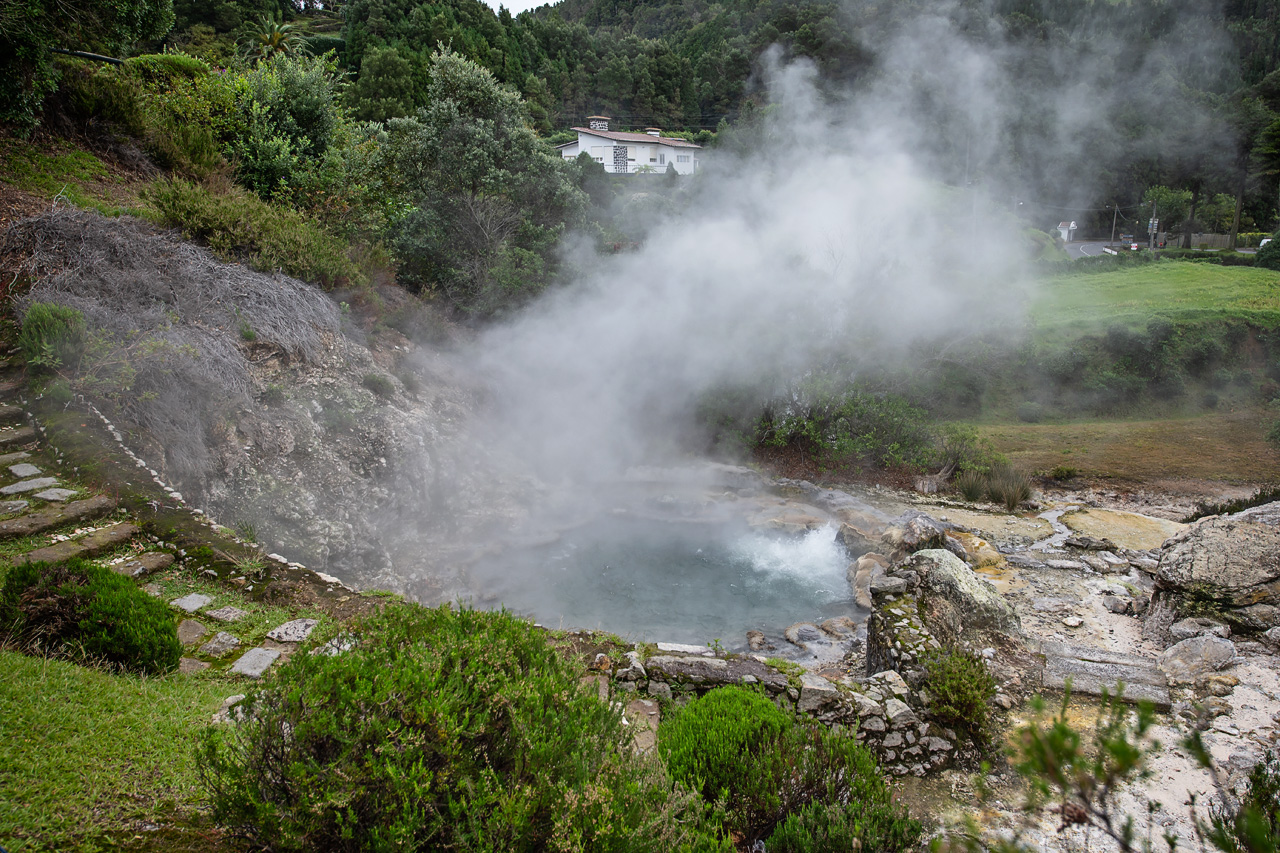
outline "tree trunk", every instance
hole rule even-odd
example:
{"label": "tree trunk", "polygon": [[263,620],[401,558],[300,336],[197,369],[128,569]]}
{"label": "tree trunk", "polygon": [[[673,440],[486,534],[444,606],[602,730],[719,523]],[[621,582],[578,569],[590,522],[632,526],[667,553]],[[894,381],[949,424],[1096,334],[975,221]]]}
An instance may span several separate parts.
{"label": "tree trunk", "polygon": [[1234,251],[1238,246],[1238,234],[1243,202],[1243,196],[1245,191],[1248,173],[1247,162],[1240,169],[1235,200],[1235,204],[1229,244],[1229,248]]}
{"label": "tree trunk", "polygon": [[1194,227],[1196,210],[1198,201],[1200,187],[1198,182],[1191,186],[1191,197],[1188,218],[1185,224],[1182,248],[1187,249],[1192,248],[1192,228]]}

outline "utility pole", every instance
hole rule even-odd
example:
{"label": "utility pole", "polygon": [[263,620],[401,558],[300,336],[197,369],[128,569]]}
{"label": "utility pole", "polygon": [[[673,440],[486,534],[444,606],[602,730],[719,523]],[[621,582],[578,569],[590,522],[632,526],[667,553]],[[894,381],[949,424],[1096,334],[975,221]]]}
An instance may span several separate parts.
{"label": "utility pole", "polygon": [[1113,209],[1113,226],[1110,241],[1107,248],[1113,248],[1115,238],[1116,226],[1116,221],[1118,213],[1118,205],[1112,205]]}
{"label": "utility pole", "polygon": [[1156,203],[1153,199],[1152,206],[1151,220],[1149,230],[1149,250],[1154,250],[1155,242],[1156,214]]}

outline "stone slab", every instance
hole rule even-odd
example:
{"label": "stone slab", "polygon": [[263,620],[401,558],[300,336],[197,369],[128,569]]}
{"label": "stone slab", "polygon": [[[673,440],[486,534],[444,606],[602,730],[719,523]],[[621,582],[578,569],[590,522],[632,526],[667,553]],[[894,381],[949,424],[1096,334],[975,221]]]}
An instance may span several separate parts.
{"label": "stone slab", "polygon": [[249,615],[247,611],[229,605],[213,610],[207,611],[202,615],[208,618],[227,623],[231,623],[239,621]]}
{"label": "stone slab", "polygon": [[6,500],[0,502],[0,514],[7,514],[24,511],[30,506],[29,501],[23,500]]}
{"label": "stone slab", "polygon": [[24,462],[8,466],[9,472],[14,476],[23,479],[39,476],[43,472],[40,468],[32,464]]}
{"label": "stone slab", "polygon": [[37,549],[19,557],[22,562],[52,562],[61,561],[76,556],[90,558],[127,542],[140,532],[140,528],[131,523],[120,523],[91,533],[77,539],[59,542],[45,548]]}
{"label": "stone slab", "polygon": [[23,420],[25,416],[24,410],[20,406],[9,404],[0,404],[0,423],[10,424],[19,422]]}
{"label": "stone slab", "polygon": [[839,699],[840,695],[838,690],[829,680],[807,672],[800,676],[801,686],[800,695],[797,706],[797,710],[803,712],[811,712],[816,711]]}
{"label": "stone slab", "polygon": [[230,668],[231,673],[242,675],[252,678],[260,678],[266,671],[280,656],[281,652],[277,650],[258,647],[250,650],[240,657]]}
{"label": "stone slab", "polygon": [[37,493],[33,496],[41,500],[56,502],[62,502],[72,497],[76,494],[75,490],[63,488],[52,488]]}
{"label": "stone slab", "polygon": [[705,656],[709,657],[714,656],[714,652],[709,647],[686,644],[660,642],[656,644],[658,650],[662,652],[681,654],[691,654]]}
{"label": "stone slab", "polygon": [[317,619],[299,619],[287,622],[275,628],[268,632],[267,638],[279,642],[285,642],[294,643],[301,642],[307,638],[319,623]]}
{"label": "stone slab", "polygon": [[210,669],[210,664],[206,662],[196,659],[187,657],[181,657],[179,664],[179,672],[183,674],[191,674],[205,670]]}
{"label": "stone slab", "polygon": [[145,576],[167,568],[173,564],[174,560],[173,555],[165,552],[147,552],[133,559],[112,566],[113,570],[121,574],[135,578]]}
{"label": "stone slab", "polygon": [[211,657],[222,657],[242,645],[240,639],[226,632],[219,631],[215,636],[201,646],[197,652],[201,655]]}
{"label": "stone slab", "polygon": [[31,458],[31,454],[25,451],[15,451],[10,453],[0,454],[0,465],[6,465],[23,460]]}
{"label": "stone slab", "polygon": [[200,622],[189,619],[184,619],[179,624],[177,630],[178,638],[181,644],[185,646],[193,644],[203,638],[208,632],[208,628]]}
{"label": "stone slab", "polygon": [[36,440],[36,433],[33,427],[29,426],[22,426],[14,429],[0,429],[0,446],[10,446],[26,444]]}
{"label": "stone slab", "polygon": [[194,613],[212,602],[212,598],[203,594],[193,593],[171,601],[170,605],[175,608],[183,610],[189,613]]}
{"label": "stone slab", "polygon": [[748,675],[775,693],[786,689],[790,685],[786,676],[760,662],[750,658],[729,660],[717,658],[687,657],[667,655],[651,657],[643,663],[650,678],[670,682],[700,684],[711,686],[743,683]]}
{"label": "stone slab", "polygon": [[1046,689],[1065,690],[1068,682],[1073,693],[1100,697],[1104,691],[1115,696],[1117,684],[1123,684],[1122,698],[1127,701],[1149,701],[1162,708],[1167,708],[1172,703],[1164,674],[1152,665],[1131,665],[1093,661],[1048,655],[1042,683]]}
{"label": "stone slab", "polygon": [[0,522],[0,539],[31,535],[59,526],[71,521],[78,521],[97,517],[112,511],[116,505],[115,500],[104,496],[97,496],[83,500],[76,501],[60,506],[49,506],[24,516]]}
{"label": "stone slab", "polygon": [[637,754],[651,753],[656,746],[660,715],[659,704],[656,700],[636,698],[628,702],[624,710],[625,718],[632,728],[633,748]]}
{"label": "stone slab", "polygon": [[37,491],[51,487],[56,486],[58,482],[57,478],[51,477],[37,477],[37,478],[25,480],[6,486],[0,488],[0,494],[7,495],[19,494]]}

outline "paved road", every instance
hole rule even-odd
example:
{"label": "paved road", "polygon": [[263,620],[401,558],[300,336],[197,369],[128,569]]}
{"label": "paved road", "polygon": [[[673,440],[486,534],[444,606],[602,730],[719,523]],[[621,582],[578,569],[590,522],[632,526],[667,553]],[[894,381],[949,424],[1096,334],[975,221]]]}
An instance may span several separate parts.
{"label": "paved road", "polygon": [[[1109,244],[1105,241],[1093,242],[1076,241],[1066,244],[1065,248],[1073,260],[1084,257],[1104,254],[1103,249]],[[1118,241],[1112,245],[1118,251],[1127,250],[1129,244],[1123,244]]]}

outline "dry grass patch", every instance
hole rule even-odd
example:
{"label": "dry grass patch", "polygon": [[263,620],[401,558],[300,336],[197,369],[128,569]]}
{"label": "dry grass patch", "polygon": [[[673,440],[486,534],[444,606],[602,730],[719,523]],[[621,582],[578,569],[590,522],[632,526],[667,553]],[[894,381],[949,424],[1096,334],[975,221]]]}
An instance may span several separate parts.
{"label": "dry grass patch", "polygon": [[981,437],[988,440],[1018,468],[1045,472],[1063,464],[1077,469],[1083,475],[1141,482],[1163,479],[1197,479],[1244,483],[1276,482],[1280,477],[1280,454],[1263,439],[1269,415],[1263,409],[1257,408],[1231,412],[1214,412],[1190,417],[1105,421],[1088,421],[1059,424],[992,424],[976,426]]}

